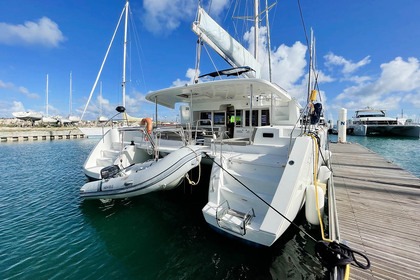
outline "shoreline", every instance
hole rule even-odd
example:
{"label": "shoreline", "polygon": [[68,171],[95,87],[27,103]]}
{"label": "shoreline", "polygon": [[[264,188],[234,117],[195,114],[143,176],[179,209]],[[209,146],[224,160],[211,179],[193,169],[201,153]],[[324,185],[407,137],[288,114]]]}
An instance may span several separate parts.
{"label": "shoreline", "polygon": [[86,138],[86,135],[77,127],[71,126],[73,127],[8,127],[0,126],[0,142],[18,142],[29,141],[50,140],[73,139]]}

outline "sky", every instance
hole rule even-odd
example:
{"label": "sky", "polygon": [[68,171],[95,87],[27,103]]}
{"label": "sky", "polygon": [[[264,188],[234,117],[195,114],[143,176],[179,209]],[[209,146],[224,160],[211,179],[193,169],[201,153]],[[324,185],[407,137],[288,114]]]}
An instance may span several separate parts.
{"label": "sky", "polygon": [[[355,110],[370,107],[387,110],[388,116],[409,118],[420,121],[420,0],[376,0],[354,1],[318,0],[279,0],[269,13],[269,22],[271,41],[272,80],[285,89],[303,105],[307,95],[309,53],[307,39],[312,27],[316,41],[316,66],[320,91],[327,119],[336,120],[341,108],[347,109],[348,118],[354,115]],[[126,0],[105,0],[97,1],[75,0],[70,1],[58,0],[15,0],[11,1],[0,1],[0,118],[12,118],[12,112],[23,111],[37,111],[45,114],[48,100],[48,115],[53,116],[81,115],[92,92],[92,96],[83,119],[94,120],[100,115],[111,117],[116,113],[115,107],[122,104],[123,35],[122,28],[118,29],[99,78],[97,86],[93,88]],[[144,99],[150,91],[191,83],[195,72],[197,38],[190,28],[197,12],[198,0],[131,0],[126,75],[126,107],[129,114],[136,117],[154,117],[155,105]],[[220,0],[206,1],[202,0],[202,4],[212,17],[248,49],[253,50],[250,21],[232,19],[232,12],[240,16],[239,4],[245,6],[245,1]],[[200,74],[230,67],[207,46],[201,50]],[[260,31],[260,61],[267,70],[267,54],[266,21],[264,17]],[[160,120],[175,121],[178,117],[179,111],[158,107]],[[48,99],[47,94],[47,75],[48,79]],[[266,70],[262,75],[268,77]]]}

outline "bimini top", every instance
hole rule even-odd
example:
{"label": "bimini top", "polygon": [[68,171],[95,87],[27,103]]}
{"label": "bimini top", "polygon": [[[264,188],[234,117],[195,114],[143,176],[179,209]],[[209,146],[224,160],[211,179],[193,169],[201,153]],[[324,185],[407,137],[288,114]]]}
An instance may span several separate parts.
{"label": "bimini top", "polygon": [[385,117],[386,115],[386,111],[381,109],[375,109],[368,107],[364,109],[360,109],[356,111],[356,118],[369,117]]}
{"label": "bimini top", "polygon": [[290,95],[283,89],[277,85],[263,79],[249,78],[237,79],[229,79],[213,81],[168,88],[152,92],[146,95],[146,99],[152,102],[157,102],[157,104],[174,109],[176,103],[187,103],[191,101],[191,96],[195,103],[205,103],[210,101],[215,102],[225,102],[229,100],[244,101],[249,100],[251,92],[251,84],[253,96],[260,96],[268,99],[272,97],[278,101],[287,102],[291,100]]}

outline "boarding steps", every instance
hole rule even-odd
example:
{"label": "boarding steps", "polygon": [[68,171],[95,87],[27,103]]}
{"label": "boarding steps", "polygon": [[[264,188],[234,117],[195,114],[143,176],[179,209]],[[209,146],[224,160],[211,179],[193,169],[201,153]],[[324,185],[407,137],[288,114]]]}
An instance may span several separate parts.
{"label": "boarding steps", "polygon": [[109,149],[107,149],[101,150],[101,157],[96,158],[96,163],[97,167],[101,167],[100,168],[108,166],[113,165],[115,161],[120,153],[121,149],[121,143],[115,142],[114,142]]}
{"label": "boarding steps", "polygon": [[216,217],[218,225],[223,228],[232,231],[241,235],[246,235],[246,227],[251,221],[255,216],[254,210],[251,207],[247,213],[240,212],[233,209],[229,207],[229,202],[226,200],[217,208],[216,213]]}

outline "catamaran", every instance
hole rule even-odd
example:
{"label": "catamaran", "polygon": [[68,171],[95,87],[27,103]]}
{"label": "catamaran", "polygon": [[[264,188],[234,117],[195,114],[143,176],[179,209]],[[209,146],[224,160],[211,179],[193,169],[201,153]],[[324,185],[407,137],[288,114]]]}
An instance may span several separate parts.
{"label": "catamaran", "polygon": [[[168,168],[167,163],[185,147],[200,146],[202,162],[212,166],[208,189],[208,201],[202,210],[204,218],[210,226],[224,233],[258,245],[271,246],[286,230],[305,204],[307,196],[313,198],[314,189],[322,198],[323,188],[332,172],[326,166],[330,156],[327,146],[327,127],[321,122],[322,106],[317,100],[316,90],[311,91],[307,105],[303,107],[282,88],[269,80],[261,78],[261,67],[256,54],[252,55],[207,14],[200,6],[192,28],[199,38],[198,46],[207,43],[230,64],[230,68],[195,77],[193,84],[163,89],[149,93],[145,98],[157,105],[173,108],[178,104],[180,109],[180,126],[173,128],[156,128],[151,132],[143,128],[126,127],[110,130],[97,145],[85,163],[84,169],[87,176],[103,178],[100,182],[82,186],[81,195],[91,191],[99,193],[112,186],[118,190],[136,185],[140,188],[147,177],[137,178],[133,175],[149,166],[145,166],[151,157],[157,160],[162,172]],[[257,5],[254,29],[257,35],[260,22]],[[313,216],[309,210],[308,220],[317,220]],[[203,82],[204,77],[211,77],[216,79]],[[102,159],[96,155],[108,156],[110,159]],[[187,167],[196,167],[186,160]],[[124,174],[122,170],[132,170]],[[118,182],[118,188],[113,184]]]}
{"label": "catamaran", "polygon": [[[145,98],[157,105],[173,108],[179,103],[181,126],[185,128],[183,138],[176,140],[172,134],[155,129],[155,133],[159,133],[160,139],[157,148],[160,153],[171,153],[177,145],[194,144],[203,146],[203,163],[210,163],[212,167],[208,190],[208,201],[201,211],[207,223],[218,231],[258,245],[271,246],[286,230],[304,205],[307,195],[315,189],[322,194],[322,189],[331,174],[330,170],[325,166],[330,156],[327,146],[327,127],[321,122],[322,106],[317,100],[316,91],[311,91],[307,106],[302,107],[282,88],[269,80],[261,78],[261,67],[256,56],[251,54],[208,15],[204,9],[199,7],[196,21],[193,24],[193,31],[197,34],[199,47],[205,43],[209,45],[229,63],[232,68],[217,71],[194,78],[193,84],[163,89],[149,93]],[[257,5],[254,29],[257,35],[260,21]],[[203,77],[213,77],[213,81],[201,82]]]}
{"label": "catamaran", "polygon": [[357,110],[354,116],[348,125],[348,129],[349,133],[359,136],[390,136],[411,137],[420,138],[420,125],[411,123],[405,118],[396,118],[388,117],[385,110],[371,108],[367,106],[367,108]]}

